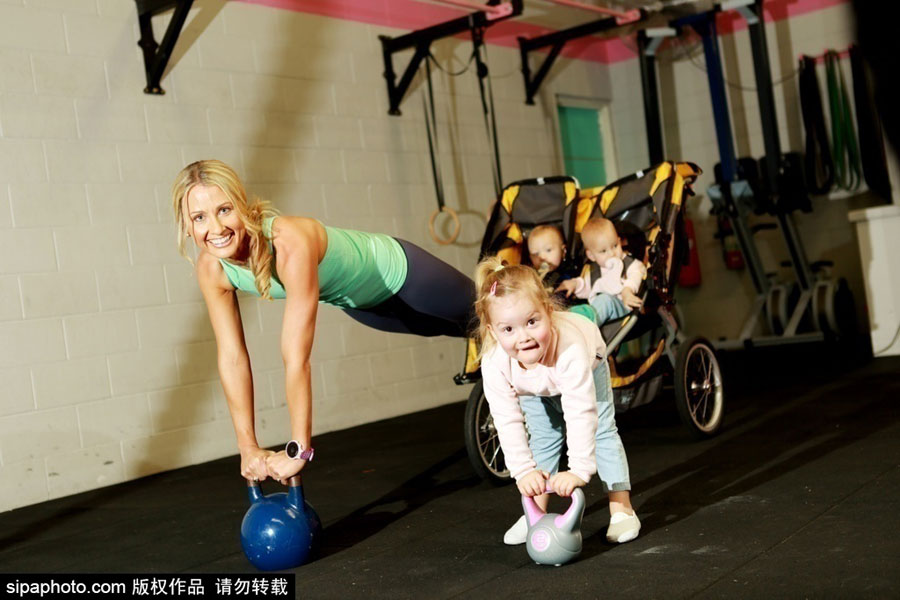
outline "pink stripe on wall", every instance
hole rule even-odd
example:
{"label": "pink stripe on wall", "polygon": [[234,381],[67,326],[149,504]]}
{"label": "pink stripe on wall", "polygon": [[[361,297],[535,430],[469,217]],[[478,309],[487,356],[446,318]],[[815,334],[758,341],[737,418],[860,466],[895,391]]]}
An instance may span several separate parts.
{"label": "pink stripe on wall", "polygon": [[[764,16],[766,22],[774,22],[849,3],[849,0],[766,0],[764,4]],[[604,40],[599,42],[605,49],[603,62],[608,64],[636,58],[635,48],[636,42],[633,35],[626,40],[619,38]],[[719,35],[727,35],[746,29],[747,25],[743,17],[734,11],[730,11],[726,13],[718,13],[716,21]]]}
{"label": "pink stripe on wall", "polygon": [[[411,31],[463,16],[468,13],[455,8],[411,0],[235,0],[240,2],[352,21]],[[633,35],[626,41],[619,38],[602,39],[588,37],[568,42],[560,53],[566,57],[608,64],[635,58]],[[777,21],[848,3],[850,0],[766,0],[764,5],[766,22]],[[499,22],[486,31],[486,41],[494,45],[518,48],[517,37],[535,37],[553,32],[553,30],[513,19]],[[728,34],[746,28],[746,22],[733,11],[717,15],[717,23],[720,34]],[[594,20],[594,15],[586,13],[585,23]]]}
{"label": "pink stripe on wall", "polygon": [[[464,16],[468,13],[459,9],[409,0],[235,0],[240,2],[352,21],[411,31]],[[487,43],[500,46],[518,48],[517,37],[535,37],[553,32],[554,30],[513,20],[507,20],[496,23],[488,29],[485,35]],[[567,43],[561,54],[568,57],[597,62],[605,62],[605,53],[602,47],[602,41],[585,38]],[[463,33],[459,37],[469,37]]]}
{"label": "pink stripe on wall", "polygon": [[347,20],[367,23],[402,29],[416,29],[460,16],[465,13],[450,8],[409,0],[237,0],[247,3]]}
{"label": "pink stripe on wall", "polygon": [[[765,22],[774,22],[849,3],[849,0],[767,0],[764,4]],[[727,13],[720,13],[717,17],[717,24],[720,33],[726,34],[745,29],[748,25],[736,12],[732,11]]]}

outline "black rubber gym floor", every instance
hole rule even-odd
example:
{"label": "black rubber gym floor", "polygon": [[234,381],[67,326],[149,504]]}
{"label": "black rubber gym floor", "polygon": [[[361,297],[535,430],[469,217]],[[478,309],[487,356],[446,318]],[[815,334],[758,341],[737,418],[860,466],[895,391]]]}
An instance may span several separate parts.
{"label": "black rubber gym floor", "polygon": [[[474,477],[463,448],[464,402],[316,437],[317,460],[304,472],[304,491],[325,524],[321,557],[297,570],[297,598],[797,598],[900,598],[900,409],[900,356],[853,364],[821,350],[795,347],[726,355],[726,420],[724,432],[715,439],[695,443],[680,424],[669,394],[618,418],[630,461],[634,502],[644,525],[639,539],[617,547],[606,543],[607,504],[598,484],[588,485],[583,554],[576,562],[558,568],[535,566],[523,548],[502,545],[503,532],[520,514],[520,501],[513,486],[495,487]],[[256,573],[241,552],[238,531],[248,503],[236,456],[0,514],[0,571],[8,573],[126,572],[131,573]]]}

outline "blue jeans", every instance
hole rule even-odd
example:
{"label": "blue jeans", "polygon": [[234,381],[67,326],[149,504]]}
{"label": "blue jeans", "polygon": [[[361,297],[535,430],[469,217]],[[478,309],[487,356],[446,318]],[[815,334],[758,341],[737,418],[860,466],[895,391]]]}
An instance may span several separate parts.
{"label": "blue jeans", "polygon": [[601,325],[609,321],[623,317],[631,312],[618,297],[603,293],[601,293],[594,298],[590,303],[597,314],[598,320],[598,324]]}
{"label": "blue jeans", "polygon": [[[606,491],[624,491],[631,490],[627,457],[615,424],[615,412],[608,363],[603,359],[593,372],[597,398],[598,426],[595,438],[595,450],[598,474]],[[520,403],[530,435],[529,444],[537,469],[554,474],[558,471],[565,434],[565,425],[561,403],[561,396],[552,397],[520,396]]]}

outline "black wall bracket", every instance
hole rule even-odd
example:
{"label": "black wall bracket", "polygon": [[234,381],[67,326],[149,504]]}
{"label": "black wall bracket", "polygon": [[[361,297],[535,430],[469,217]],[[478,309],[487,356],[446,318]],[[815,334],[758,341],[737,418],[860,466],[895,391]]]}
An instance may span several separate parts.
{"label": "black wall bracket", "polygon": [[[160,81],[165,70],[176,42],[180,34],[194,0],[136,0],[141,36],[138,46],[142,47],[147,84],[143,91],[148,94],[162,95],[166,92],[160,87]],[[152,23],[152,17],[174,7],[174,13],[163,38],[162,43],[158,44],[154,38]]]}
{"label": "black wall bracket", "polygon": [[[523,9],[523,0],[508,0],[512,10],[502,16],[492,18],[484,11],[477,11],[466,16],[397,37],[379,36],[382,45],[385,68],[384,75],[387,83],[390,115],[401,115],[400,105],[422,61],[429,55],[431,42],[474,29],[484,29],[497,22],[520,15]],[[415,47],[415,52],[404,71],[399,83],[396,82],[396,74],[393,67],[393,53]],[[485,6],[496,6],[501,4],[500,0],[489,0]]]}
{"label": "black wall bracket", "polygon": [[[647,12],[640,10],[640,19],[624,21],[616,17],[610,17],[604,18],[534,38],[518,37],[521,56],[522,70],[525,84],[526,98],[526,104],[533,105],[535,97],[542,83],[556,59],[568,41],[595,34],[609,32],[616,28],[634,24],[647,17]],[[549,53],[536,72],[533,76],[529,64],[529,52],[547,47],[551,47]]]}
{"label": "black wall bracket", "polygon": [[666,27],[640,30],[637,35],[638,57],[640,66],[646,130],[650,164],[657,164],[665,159],[664,142],[656,70],[656,53],[663,40],[667,37],[674,37],[678,35],[677,30]]}

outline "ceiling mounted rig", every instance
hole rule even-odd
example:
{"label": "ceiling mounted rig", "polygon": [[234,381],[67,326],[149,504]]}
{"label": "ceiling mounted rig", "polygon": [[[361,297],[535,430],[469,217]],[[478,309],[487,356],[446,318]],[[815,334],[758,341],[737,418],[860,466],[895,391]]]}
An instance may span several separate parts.
{"label": "ceiling mounted rig", "polygon": [[[486,5],[466,0],[440,0],[445,3],[477,10],[469,15],[419,30],[398,37],[378,36],[382,44],[385,68],[384,75],[387,83],[389,102],[389,115],[399,115],[401,102],[423,60],[429,55],[431,42],[464,32],[482,31],[495,23],[520,15],[523,9],[523,0],[512,0],[504,2],[497,0],[489,0]],[[393,54],[410,48],[415,48],[415,52],[405,69],[398,84],[393,64]]]}

